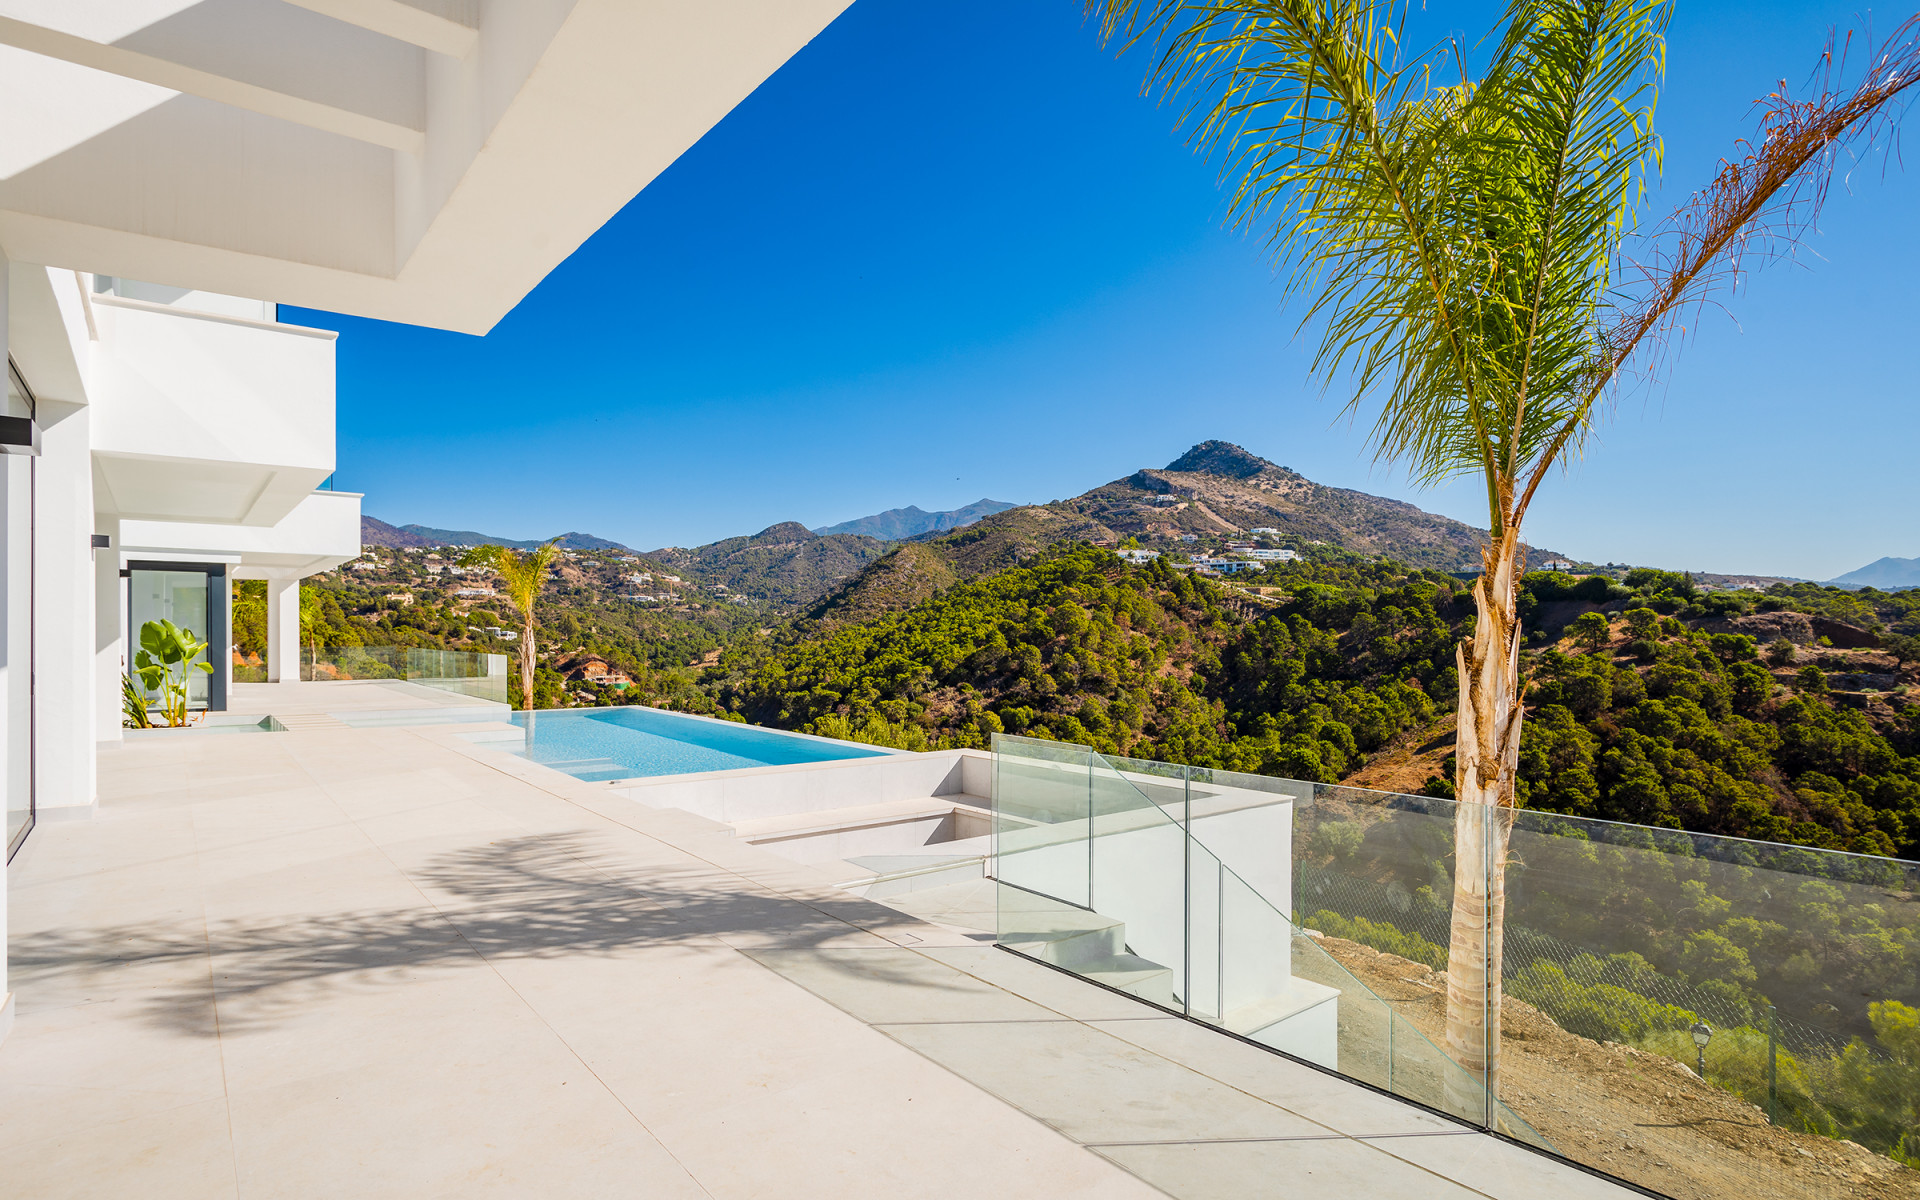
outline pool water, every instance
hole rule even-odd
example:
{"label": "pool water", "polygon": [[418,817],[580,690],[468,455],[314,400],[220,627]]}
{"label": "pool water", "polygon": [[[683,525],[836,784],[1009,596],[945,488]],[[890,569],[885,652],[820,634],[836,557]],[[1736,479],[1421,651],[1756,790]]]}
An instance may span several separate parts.
{"label": "pool water", "polygon": [[512,713],[512,722],[529,731],[524,749],[514,751],[538,763],[586,781],[593,781],[807,763],[879,756],[887,752],[864,746],[772,730],[744,724],[693,717],[633,706],[606,709]]}

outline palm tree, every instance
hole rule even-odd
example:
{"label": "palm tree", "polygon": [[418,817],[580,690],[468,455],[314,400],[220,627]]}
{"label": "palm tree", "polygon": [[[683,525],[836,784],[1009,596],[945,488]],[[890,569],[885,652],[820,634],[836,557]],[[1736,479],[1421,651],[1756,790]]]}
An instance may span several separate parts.
{"label": "palm tree", "polygon": [[1463,476],[1483,481],[1490,529],[1474,591],[1476,626],[1457,649],[1457,811],[1446,1042],[1453,1058],[1498,1095],[1506,856],[1524,711],[1516,582],[1524,566],[1521,524],[1548,473],[1574,459],[1628,370],[1650,378],[1683,330],[1680,320],[1738,282],[1745,264],[1790,254],[1822,203],[1838,152],[1890,130],[1896,97],[1920,78],[1913,19],[1870,56],[1854,84],[1831,43],[1812,98],[1794,101],[1783,86],[1763,101],[1757,142],[1661,227],[1637,233],[1645,188],[1660,158],[1652,120],[1664,53],[1667,0],[1513,0],[1477,78],[1457,45],[1424,59],[1402,59],[1397,38],[1405,5],[1384,0],[1086,0],[1106,39],[1157,46],[1153,80],[1184,103],[1182,117],[1195,144],[1223,158],[1235,221],[1264,228],[1307,322],[1321,327],[1313,374],[1350,396],[1345,412],[1369,414],[1377,460],[1401,466],[1421,485]]}
{"label": "palm tree", "polygon": [[462,557],[461,564],[488,567],[499,577],[508,598],[522,616],[522,630],[518,646],[524,710],[531,712],[534,706],[535,634],[537,625],[534,607],[559,551],[557,537],[524,554],[503,546],[487,545],[470,548]]}
{"label": "palm tree", "polygon": [[319,679],[320,638],[327,626],[324,609],[318,589],[297,584],[298,590],[298,609],[302,637],[311,647],[311,678]]}

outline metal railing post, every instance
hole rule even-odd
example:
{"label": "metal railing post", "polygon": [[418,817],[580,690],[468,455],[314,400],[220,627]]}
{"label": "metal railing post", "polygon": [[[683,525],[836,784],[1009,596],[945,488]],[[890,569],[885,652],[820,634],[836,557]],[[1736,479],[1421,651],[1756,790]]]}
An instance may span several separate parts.
{"label": "metal railing post", "polygon": [[1770,1125],[1777,1125],[1777,1008],[1771,1003],[1767,1005],[1768,1017],[1767,1119]]}
{"label": "metal railing post", "polygon": [[[1187,1015],[1192,1016],[1193,969],[1192,950],[1193,929],[1191,852],[1192,846],[1191,823],[1191,765],[1182,765],[1183,789],[1182,841],[1183,857],[1183,940],[1182,1009]],[[1215,1009],[1224,1009],[1223,1002],[1216,996]]]}
{"label": "metal railing post", "polygon": [[1087,848],[1087,908],[1091,911],[1096,911],[1094,889],[1094,850],[1095,828],[1094,782],[1094,759],[1097,753],[1089,746],[1087,762],[1087,828],[1086,832]]}

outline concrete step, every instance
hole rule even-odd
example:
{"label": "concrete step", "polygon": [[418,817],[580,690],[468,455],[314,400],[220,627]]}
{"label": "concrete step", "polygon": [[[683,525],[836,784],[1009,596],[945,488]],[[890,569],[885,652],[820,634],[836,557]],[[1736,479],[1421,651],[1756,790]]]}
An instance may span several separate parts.
{"label": "concrete step", "polygon": [[276,715],[272,718],[277,721],[288,731],[303,731],[325,729],[344,729],[350,726],[331,714],[321,713],[304,713],[306,714]]}
{"label": "concrete step", "polygon": [[1262,1032],[1315,1007],[1338,999],[1340,993],[1337,989],[1294,976],[1289,979],[1275,994],[1232,1010],[1220,1024],[1232,1032],[1257,1039]]}
{"label": "concrete step", "polygon": [[1015,949],[1052,964],[1075,970],[1108,962],[1126,953],[1124,922],[1058,902],[1030,903],[1040,898],[1022,895],[1020,907],[1008,908],[1004,893],[999,918],[999,940]]}
{"label": "concrete step", "polygon": [[1100,964],[1073,968],[1078,975],[1153,1002],[1170,1007],[1176,1004],[1174,971],[1170,968],[1132,954],[1120,954]]}

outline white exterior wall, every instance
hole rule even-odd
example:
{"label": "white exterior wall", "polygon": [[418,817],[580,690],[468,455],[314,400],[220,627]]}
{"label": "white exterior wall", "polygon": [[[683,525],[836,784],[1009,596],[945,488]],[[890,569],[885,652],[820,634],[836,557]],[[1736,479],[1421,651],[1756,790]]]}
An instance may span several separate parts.
{"label": "white exterior wall", "polygon": [[38,818],[43,821],[90,816],[94,802],[95,654],[96,650],[93,497],[88,408],[83,406],[43,400],[39,404],[42,445],[38,466],[34,568],[37,726],[36,766]]}
{"label": "white exterior wall", "polygon": [[93,686],[94,736],[98,743],[116,743],[123,740],[121,682],[133,650],[125,644],[125,590],[120,575],[120,521],[112,516],[96,517],[95,532],[107,538],[108,546],[93,550],[94,638]]}

